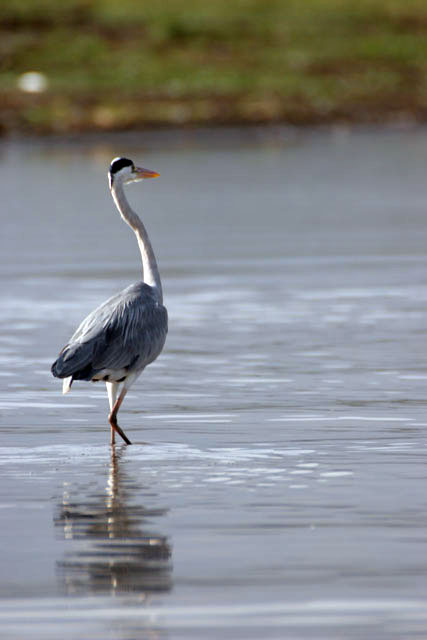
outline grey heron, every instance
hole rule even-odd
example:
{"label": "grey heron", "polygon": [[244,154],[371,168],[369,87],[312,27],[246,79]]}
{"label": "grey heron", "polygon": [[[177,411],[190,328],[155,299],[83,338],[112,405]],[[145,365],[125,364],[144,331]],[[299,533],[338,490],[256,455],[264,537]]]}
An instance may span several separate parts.
{"label": "grey heron", "polygon": [[109,421],[111,428],[111,444],[115,444],[115,433],[119,434],[127,444],[132,444],[117,423],[117,414],[128,390],[149,363],[154,361],[162,351],[168,328],[167,310],[163,305],[163,298],[161,280],[153,249],[146,230],[140,218],[131,208],[124,193],[124,185],[144,179],[158,177],[158,172],[136,167],[131,160],[122,157],[113,159],[108,173],[111,195],[122,218],[135,232],[141,255],[143,280],[135,283],[108,299],[85,318],[59,354],[51,369],[54,376],[63,379],[63,393],[70,391],[73,380],[105,381],[110,405]]}

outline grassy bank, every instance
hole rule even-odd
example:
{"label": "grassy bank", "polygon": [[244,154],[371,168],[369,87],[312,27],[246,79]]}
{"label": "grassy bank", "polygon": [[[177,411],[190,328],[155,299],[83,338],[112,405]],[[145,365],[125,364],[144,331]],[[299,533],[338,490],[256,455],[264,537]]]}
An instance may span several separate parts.
{"label": "grassy bank", "polygon": [[[122,129],[152,125],[282,122],[309,124],[339,121],[380,122],[398,118],[427,120],[427,5],[425,0],[245,0],[169,0],[163,3],[132,0],[10,0],[0,6],[0,126],[3,131],[65,132],[98,129]],[[32,94],[19,88],[19,78],[27,71],[39,71],[47,80],[47,89]]]}

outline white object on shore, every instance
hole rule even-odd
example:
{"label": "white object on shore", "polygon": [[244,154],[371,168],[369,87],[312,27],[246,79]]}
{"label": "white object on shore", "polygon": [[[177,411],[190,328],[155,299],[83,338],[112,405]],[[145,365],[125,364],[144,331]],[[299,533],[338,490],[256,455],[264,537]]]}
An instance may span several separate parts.
{"label": "white object on shore", "polygon": [[24,73],[20,75],[17,81],[18,88],[25,92],[34,93],[39,93],[43,92],[47,89],[48,85],[48,81],[46,76],[42,73],[33,71],[29,71]]}

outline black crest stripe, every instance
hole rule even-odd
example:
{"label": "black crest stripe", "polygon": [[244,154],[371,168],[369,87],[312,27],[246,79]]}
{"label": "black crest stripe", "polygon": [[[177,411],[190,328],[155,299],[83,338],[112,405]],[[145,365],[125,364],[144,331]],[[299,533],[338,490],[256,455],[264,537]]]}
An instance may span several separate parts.
{"label": "black crest stripe", "polygon": [[110,170],[110,171],[113,175],[125,167],[131,167],[133,166],[133,162],[129,159],[123,157],[115,160],[111,163]]}

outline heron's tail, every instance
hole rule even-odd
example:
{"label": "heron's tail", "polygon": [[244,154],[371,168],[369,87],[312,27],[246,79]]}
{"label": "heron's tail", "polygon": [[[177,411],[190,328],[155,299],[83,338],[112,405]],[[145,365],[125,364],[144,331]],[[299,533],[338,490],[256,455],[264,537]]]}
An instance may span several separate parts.
{"label": "heron's tail", "polygon": [[53,364],[51,368],[52,374],[56,377],[64,379],[63,393],[69,392],[73,380],[92,380],[95,371],[92,367],[92,360],[93,350],[91,345],[83,344],[72,344],[65,347],[60,353],[57,359]]}
{"label": "heron's tail", "polygon": [[71,391],[72,381],[73,383],[73,376],[70,376],[63,379],[63,384],[62,393],[65,394]]}

